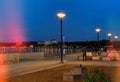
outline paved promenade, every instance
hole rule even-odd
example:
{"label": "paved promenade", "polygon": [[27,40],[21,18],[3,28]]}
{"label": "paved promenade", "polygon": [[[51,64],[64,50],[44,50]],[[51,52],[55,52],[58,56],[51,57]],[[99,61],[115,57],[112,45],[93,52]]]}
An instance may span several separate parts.
{"label": "paved promenade", "polygon": [[67,62],[67,64],[71,64],[72,66],[72,64],[76,65],[80,65],[80,64],[84,65],[97,66],[107,66],[120,67],[120,61],[74,61],[70,62]]}
{"label": "paved promenade", "polygon": [[52,68],[60,66],[67,64],[81,65],[79,64],[85,65],[100,66],[120,66],[120,61],[84,61],[70,60],[66,60],[65,58],[64,63],[60,63],[60,59],[53,59],[51,60],[46,60],[42,61],[38,60],[34,61],[36,60],[27,61],[23,61],[19,63],[6,65],[0,65],[0,79],[3,79],[16,76],[23,75],[25,74],[39,71]]}
{"label": "paved promenade", "polygon": [[23,75],[29,73],[35,72],[43,70],[52,68],[64,65],[65,64],[61,64],[58,60],[51,60],[47,61],[46,59],[46,61],[42,61],[38,60],[37,61],[33,60],[29,61],[26,61],[14,64],[4,65],[0,65],[0,79],[3,79],[16,76]]}

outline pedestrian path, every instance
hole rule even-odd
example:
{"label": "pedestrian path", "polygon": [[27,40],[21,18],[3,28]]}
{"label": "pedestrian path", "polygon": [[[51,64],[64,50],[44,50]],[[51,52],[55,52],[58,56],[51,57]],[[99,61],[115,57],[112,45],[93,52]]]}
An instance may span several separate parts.
{"label": "pedestrian path", "polygon": [[15,64],[4,65],[0,65],[0,79],[4,79],[12,77],[26,74],[30,73],[44,70],[56,67],[64,65],[64,63],[60,63],[57,59],[57,61],[53,60],[55,61],[31,61],[23,62]]}
{"label": "pedestrian path", "polygon": [[71,62],[67,62],[67,64],[69,64],[80,65],[80,64],[84,65],[97,66],[111,66],[120,67],[120,61],[73,61]]}
{"label": "pedestrian path", "polygon": [[15,64],[4,65],[0,65],[0,79],[4,79],[12,77],[26,74],[30,73],[44,70],[52,68],[57,67],[64,65],[73,65],[71,64],[75,65],[79,65],[81,64],[83,65],[98,66],[120,66],[120,61],[76,61],[78,60],[74,61],[76,60],[72,61],[74,60],[70,61],[64,60],[64,63],[60,63],[60,60],[58,59],[54,59],[56,60],[49,60],[39,61],[41,60],[36,61],[32,60],[30,61],[22,62]]}

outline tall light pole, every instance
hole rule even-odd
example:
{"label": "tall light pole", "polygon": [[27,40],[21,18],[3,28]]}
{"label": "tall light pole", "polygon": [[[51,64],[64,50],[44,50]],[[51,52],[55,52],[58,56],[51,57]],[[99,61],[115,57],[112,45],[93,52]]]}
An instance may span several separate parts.
{"label": "tall light pole", "polygon": [[118,38],[118,36],[114,36],[114,39],[117,40]]}
{"label": "tall light pole", "polygon": [[108,35],[109,45],[112,46],[111,38],[112,34],[110,33],[106,34]]}
{"label": "tall light pole", "polygon": [[117,46],[117,44],[118,36],[114,36],[114,48],[118,47]]}
{"label": "tall light pole", "polygon": [[97,43],[98,47],[97,45],[98,51],[98,56],[99,54],[99,49],[100,45],[99,38],[99,34],[101,30],[100,28],[96,28],[95,30],[97,34]]}
{"label": "tall light pole", "polygon": [[106,34],[108,35],[109,42],[111,39],[112,34],[110,33]]}
{"label": "tall light pole", "polygon": [[60,22],[60,51],[61,59],[61,63],[63,63],[63,39],[62,26],[62,20],[66,15],[66,14],[62,12],[58,12],[60,13],[57,13],[58,18],[59,16]]}
{"label": "tall light pole", "polygon": [[65,36],[63,36],[63,44],[65,47]]}

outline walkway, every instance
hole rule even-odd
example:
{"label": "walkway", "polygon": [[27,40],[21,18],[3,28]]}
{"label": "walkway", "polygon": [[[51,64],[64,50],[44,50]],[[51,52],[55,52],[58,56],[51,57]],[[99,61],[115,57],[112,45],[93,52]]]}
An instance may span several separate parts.
{"label": "walkway", "polygon": [[67,58],[65,58],[64,61],[64,63],[60,63],[60,59],[55,59],[40,61],[41,60],[34,61],[36,60],[32,61],[34,60],[29,61],[25,61],[15,64],[4,65],[0,65],[0,79],[3,79],[16,76],[23,75],[29,73],[35,72],[48,69],[60,66],[67,64],[81,65],[79,64],[85,65],[100,66],[120,66],[120,61],[83,61],[71,60],[67,60]]}
{"label": "walkway", "polygon": [[60,66],[64,65],[65,64],[61,64],[58,60],[51,61],[53,60],[46,61],[42,61],[38,60],[39,61],[30,61],[22,62],[14,64],[4,65],[0,65],[0,79],[3,79],[16,76],[23,75],[29,73],[35,72],[48,69]]}
{"label": "walkway", "polygon": [[97,66],[113,66],[120,67],[120,61],[74,61],[66,63],[69,64],[80,65],[80,64],[84,65]]}

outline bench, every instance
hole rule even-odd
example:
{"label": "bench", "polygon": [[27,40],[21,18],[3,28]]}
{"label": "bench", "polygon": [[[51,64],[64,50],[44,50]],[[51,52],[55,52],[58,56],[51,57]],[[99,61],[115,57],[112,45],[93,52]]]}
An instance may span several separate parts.
{"label": "bench", "polygon": [[93,56],[92,59],[93,61],[97,61],[101,60],[101,57],[99,56]]}
{"label": "bench", "polygon": [[66,81],[72,81],[80,79],[81,73],[70,72],[68,73],[64,73],[63,76],[63,80]]}
{"label": "bench", "polygon": [[73,70],[73,71],[67,73],[63,73],[63,81],[70,81],[79,80],[81,75],[87,71],[87,68],[86,67],[78,66],[80,67],[75,67]]}
{"label": "bench", "polygon": [[115,59],[115,57],[102,57],[102,61],[114,61]]}
{"label": "bench", "polygon": [[[92,60],[92,56],[86,56],[86,62],[88,60]],[[82,56],[78,56],[78,60],[83,61],[83,57]]]}

